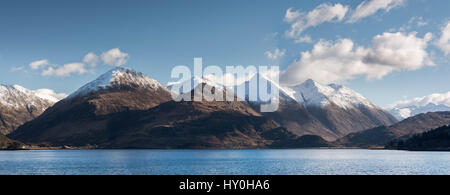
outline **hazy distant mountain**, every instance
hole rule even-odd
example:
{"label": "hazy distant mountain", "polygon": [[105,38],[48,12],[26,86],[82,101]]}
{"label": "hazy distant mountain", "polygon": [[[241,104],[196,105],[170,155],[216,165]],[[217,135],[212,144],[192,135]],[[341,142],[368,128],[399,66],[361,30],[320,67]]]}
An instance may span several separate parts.
{"label": "hazy distant mountain", "polygon": [[400,120],[422,113],[442,111],[450,111],[450,92],[440,94],[432,94],[428,96],[398,102],[388,107],[389,112],[393,115]]}
{"label": "hazy distant mountain", "polygon": [[450,151],[450,125],[446,125],[433,130],[428,131],[420,134],[415,135],[409,139],[403,140],[396,140],[390,143],[385,147],[393,149],[424,151]]}
{"label": "hazy distant mountain", "polygon": [[393,116],[386,111],[372,103],[366,98],[360,94],[344,86],[335,84],[323,85],[310,79],[299,85],[290,88],[294,91],[293,95],[298,102],[313,116],[323,124],[328,129],[335,134],[335,138],[338,138],[350,133],[356,132],[382,125],[390,125],[398,121]]}
{"label": "hazy distant mountain", "polygon": [[58,97],[55,97],[48,93],[49,90],[43,89],[34,91],[30,90],[18,85],[0,85],[0,133],[8,134],[24,123],[35,118],[45,111],[48,107],[59,101]]}
{"label": "hazy distant mountain", "polygon": [[450,124],[450,112],[431,112],[424,114],[423,113],[406,119],[393,125],[388,127],[382,126],[355,133],[350,134],[336,141],[336,143],[342,145],[347,146],[358,147],[379,146],[383,146],[389,142],[395,139],[405,139],[410,137],[416,134],[424,132],[441,126]]}

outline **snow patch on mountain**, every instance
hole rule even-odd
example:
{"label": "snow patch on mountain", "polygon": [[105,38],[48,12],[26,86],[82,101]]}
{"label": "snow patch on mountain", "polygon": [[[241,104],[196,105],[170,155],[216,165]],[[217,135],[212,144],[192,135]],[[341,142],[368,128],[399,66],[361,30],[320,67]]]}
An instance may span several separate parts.
{"label": "snow patch on mountain", "polygon": [[450,111],[450,90],[449,92],[440,94],[439,93],[433,94],[427,96],[415,98],[408,100],[400,101],[391,105],[386,108],[390,113],[400,120],[422,113],[442,111]]}
{"label": "snow patch on mountain", "polygon": [[130,87],[137,88],[141,87],[156,90],[160,88],[166,89],[159,82],[155,80],[150,78],[144,74],[135,70],[128,68],[120,66],[112,69],[107,72],[103,74],[93,81],[85,85],[70,95],[66,98],[69,99],[78,96],[84,96],[97,91],[115,87]]}
{"label": "snow patch on mountain", "polygon": [[[178,94],[185,92],[188,92],[195,88],[198,85],[203,83],[215,88],[219,90],[223,90],[223,89],[227,88],[227,87],[215,81],[205,77],[194,76],[190,79],[181,81],[173,82],[168,82],[167,87],[169,89],[174,92]],[[189,87],[185,89],[183,87],[185,86],[189,86]]]}
{"label": "snow patch on mountain", "polygon": [[[239,98],[244,99],[246,99],[246,96],[250,95],[250,87],[251,83],[255,83],[256,85],[256,89],[252,89],[252,93],[257,93],[254,95],[259,96],[259,92],[258,88],[262,86],[258,86],[260,85],[267,85],[268,91],[269,93],[272,87],[273,87],[277,88],[278,92],[279,92],[278,97],[280,100],[295,101],[294,92],[294,91],[288,88],[284,87],[283,87],[273,80],[266,75],[259,73],[257,73],[249,79],[236,87],[237,90],[240,87],[245,87],[245,94],[237,94]],[[261,80],[262,82],[261,84],[260,82]]]}
{"label": "snow patch on mountain", "polygon": [[0,104],[7,107],[17,108],[21,107],[25,107],[29,109],[33,106],[40,107],[46,109],[48,105],[52,105],[61,99],[57,97],[65,98],[65,94],[62,93],[58,94],[53,91],[54,90],[46,89],[30,90],[26,88],[19,85],[0,85]]}
{"label": "snow patch on mountain", "polygon": [[[299,85],[292,87],[281,86],[266,75],[258,73],[250,77],[244,82],[235,86],[226,86],[212,79],[194,76],[189,80],[174,82],[169,82],[167,86],[170,89],[174,92],[179,93],[183,91],[181,87],[189,82],[192,84],[187,90],[183,90],[186,92],[191,90],[199,84],[204,83],[219,89],[226,89],[234,91],[239,98],[243,99],[247,99],[249,94],[249,83],[256,83],[258,86],[259,80],[267,82],[269,87],[276,87],[279,92],[279,98],[296,101],[305,106],[319,106],[321,107],[326,106],[332,103],[342,108],[348,109],[363,105],[369,108],[381,109],[372,103],[366,98],[360,94],[342,85],[333,84],[323,85],[310,79]],[[238,94],[237,88],[245,86],[245,94]],[[259,90],[255,90],[257,96]],[[178,89],[174,88],[176,85]]]}
{"label": "snow patch on mountain", "polygon": [[375,108],[377,107],[366,98],[360,94],[342,85],[332,84],[327,85],[323,85],[310,79],[299,85],[290,88],[294,91],[294,96],[297,101],[305,106],[319,106],[321,107],[329,105],[332,103],[342,108],[347,109],[353,108],[361,105],[366,106],[370,108]]}
{"label": "snow patch on mountain", "polygon": [[53,102],[55,103],[67,97],[67,94],[63,93],[57,93],[54,91],[50,89],[36,89],[38,90],[34,90],[34,91],[36,95],[37,96],[43,99],[45,99],[51,102]]}

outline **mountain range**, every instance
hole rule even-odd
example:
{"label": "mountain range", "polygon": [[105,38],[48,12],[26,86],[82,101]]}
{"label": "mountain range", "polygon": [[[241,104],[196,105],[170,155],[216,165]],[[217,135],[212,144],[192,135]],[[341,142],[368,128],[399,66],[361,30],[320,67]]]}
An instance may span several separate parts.
{"label": "mountain range", "polygon": [[394,140],[387,144],[386,148],[393,149],[407,150],[420,151],[450,151],[450,125],[446,125],[423,133],[417,134],[405,140],[399,139],[401,140]]}
{"label": "mountain range", "polygon": [[44,90],[38,90],[34,91],[30,90],[18,85],[0,85],[0,133],[5,134],[9,134],[21,125],[28,121],[32,120],[42,114],[47,108],[51,106],[55,103],[59,101],[59,99],[55,97],[50,95]]}
{"label": "mountain range", "polygon": [[[346,135],[357,135],[367,129],[395,126],[396,118],[358,93],[344,86],[335,84],[323,85],[312,80],[308,80],[299,85],[287,88],[277,85],[268,77],[262,74],[256,74],[247,81],[240,84],[245,86],[246,91],[244,95],[237,93],[233,87],[223,85],[204,78],[191,78],[192,84],[189,93],[177,94],[172,91],[174,84],[166,86],[140,72],[124,67],[117,67],[105,73],[93,81],[88,83],[64,99],[51,106],[41,114],[36,116],[8,134],[9,138],[29,144],[44,146],[86,146],[96,148],[279,148],[302,147],[327,147],[341,145],[354,145],[343,141]],[[252,102],[248,97],[248,85],[254,80],[273,83],[272,87],[277,87],[279,92],[279,109],[274,112],[260,112],[260,105],[268,103],[257,100]],[[207,89],[211,89],[211,94],[220,89],[224,96],[232,97],[233,101],[207,101],[212,97],[203,97],[202,101],[174,101],[172,97],[198,94]]]}
{"label": "mountain range", "polygon": [[422,113],[415,116],[410,117],[395,124],[390,126],[381,126],[359,132],[349,134],[337,140],[334,144],[350,147],[364,147],[383,146],[392,141],[396,139],[406,139],[411,137],[417,134],[422,133],[446,125],[450,124],[450,111],[445,111],[443,112],[434,112]]}
{"label": "mountain range", "polygon": [[445,93],[440,93],[442,94],[437,93],[422,97],[401,101],[387,107],[388,111],[393,115],[399,120],[402,120],[409,117],[414,116],[421,113],[433,112],[442,111],[450,111],[450,92]]}
{"label": "mountain range", "polygon": [[[290,131],[297,135],[318,135],[329,141],[332,141],[349,133],[355,132],[382,125],[390,125],[398,121],[393,116],[386,111],[372,103],[360,94],[344,86],[335,84],[323,85],[310,79],[299,85],[291,87],[284,87],[279,85],[264,74],[257,73],[247,81],[242,83],[237,86],[225,86],[219,83],[203,78],[193,77],[190,84],[195,87],[198,83],[203,82],[221,89],[224,88],[235,92],[241,99],[245,99],[252,107],[263,115],[274,120]],[[250,99],[249,89],[252,82],[258,85],[262,82],[266,82],[270,84],[268,88],[273,87],[277,87],[279,94],[278,100],[280,104],[278,110],[274,112],[260,112],[259,107],[264,103],[258,99],[254,100]],[[245,87],[245,94],[236,93],[238,87]],[[177,84],[181,87],[185,83],[172,83],[168,88],[172,88]]]}
{"label": "mountain range", "polygon": [[[108,122],[117,118],[109,117],[118,113],[122,113],[139,110],[145,110],[158,105],[171,99],[171,92],[156,81],[151,79],[139,72],[130,69],[120,68],[115,68],[102,75],[95,80],[85,85],[64,99],[55,104],[34,120],[24,124],[15,131],[7,136],[19,139],[25,142],[55,145],[62,144],[68,140],[75,140],[86,139],[90,142],[93,139],[101,139],[107,134],[96,131],[103,131],[108,129]],[[63,145],[81,145],[74,141]],[[88,138],[81,136],[86,134]],[[84,141],[83,144],[88,144]]]}
{"label": "mountain range", "polygon": [[[31,144],[39,144],[45,146],[59,146],[63,145],[78,146],[90,145],[96,148],[255,148],[295,146],[305,139],[291,133],[274,121],[264,117],[252,109],[246,101],[185,101],[177,102],[172,100],[172,93],[163,85],[139,72],[125,68],[116,68],[106,73],[95,80],[85,85],[65,99],[55,104],[36,119],[26,123],[10,134],[9,137]],[[206,84],[204,83],[192,90],[190,94],[200,93]],[[316,143],[327,143],[319,138]],[[223,95],[233,95],[225,91]],[[217,90],[213,86],[211,90]]]}
{"label": "mountain range", "polygon": [[294,92],[294,96],[299,103],[313,116],[317,119],[334,134],[333,139],[339,138],[347,134],[360,131],[382,125],[391,125],[398,121],[390,114],[386,111],[372,103],[360,94],[344,86],[335,84],[323,85],[310,79],[299,85],[291,87]]}

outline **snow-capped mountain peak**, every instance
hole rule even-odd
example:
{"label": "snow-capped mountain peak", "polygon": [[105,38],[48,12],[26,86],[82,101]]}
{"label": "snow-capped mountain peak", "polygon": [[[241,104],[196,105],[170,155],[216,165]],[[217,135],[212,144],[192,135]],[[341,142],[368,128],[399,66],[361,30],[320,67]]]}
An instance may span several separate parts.
{"label": "snow-capped mountain peak", "polygon": [[450,111],[450,90],[449,92],[440,94],[439,93],[433,94],[427,96],[401,101],[387,107],[388,111],[398,119],[400,120],[422,113],[442,111]]}
{"label": "snow-capped mountain peak", "polygon": [[327,98],[324,94],[328,94],[330,89],[322,86],[317,83],[311,79],[306,80],[306,81],[299,85],[290,88],[294,91],[294,96],[297,101],[305,106],[309,105],[322,106],[328,105],[330,103]]}
{"label": "snow-capped mountain peak", "polygon": [[[189,79],[187,80],[174,82],[170,82],[167,84],[167,88],[178,94],[182,93],[184,90],[184,92],[188,92],[192,90],[198,86],[198,85],[203,83],[212,87],[214,87],[219,90],[228,89],[227,87],[213,80],[206,77],[193,76],[189,81]],[[189,84],[187,83],[190,82],[190,87],[185,90],[182,87]],[[178,90],[174,87],[175,85],[178,89]]]}
{"label": "snow-capped mountain peak", "polygon": [[[0,104],[7,107],[19,108],[20,107],[30,107],[32,106],[37,107],[41,107],[44,109],[60,100],[57,98],[52,90],[46,89],[30,90],[26,88],[19,85],[0,85]],[[64,94],[59,94],[60,96],[64,96]]]}
{"label": "snow-capped mountain peak", "polygon": [[121,66],[112,69],[103,74],[93,81],[87,84],[80,88],[69,96],[68,99],[78,96],[83,96],[91,93],[97,91],[117,87],[119,88],[124,87],[128,87],[137,88],[141,87],[156,90],[160,88],[166,89],[159,82],[155,80],[150,78],[141,72],[125,67]]}
{"label": "snow-capped mountain peak", "polygon": [[15,130],[17,127],[34,118],[38,116],[42,113],[49,107],[53,105],[60,100],[59,97],[65,97],[65,94],[56,94],[53,90],[47,89],[30,90],[26,88],[19,85],[0,85],[0,133],[4,134],[8,134]]}
{"label": "snow-capped mountain peak", "polygon": [[52,90],[51,89],[47,89],[43,88],[45,89],[40,89],[34,90],[35,95],[41,98],[49,101],[55,103],[67,97],[67,94],[63,93],[56,93]]}
{"label": "snow-capped mountain peak", "polygon": [[[267,82],[268,87],[275,87],[278,89],[280,98],[287,98],[293,100],[295,100],[294,93],[291,89],[283,87],[276,82],[272,80],[272,79],[265,75],[260,73],[257,73],[247,81],[241,84],[242,85],[247,85],[250,83],[255,82],[253,83],[258,83],[258,79],[259,80]],[[246,91],[247,96],[249,92],[248,90],[247,90]]]}
{"label": "snow-capped mountain peak", "polygon": [[294,91],[294,96],[297,101],[305,106],[319,106],[321,107],[326,106],[332,103],[340,107],[345,109],[352,108],[355,106],[363,105],[372,108],[377,107],[373,104],[366,98],[360,94],[342,85],[334,84],[324,85],[317,82],[311,79],[309,79],[302,83],[298,85],[290,88]]}
{"label": "snow-capped mountain peak", "polygon": [[218,89],[230,89],[234,88],[233,92],[240,87],[245,86],[245,94],[235,94],[242,99],[246,99],[249,94],[249,83],[254,83],[258,84],[260,80],[265,80],[269,85],[277,88],[279,92],[279,97],[288,100],[296,101],[305,106],[318,106],[322,107],[332,103],[344,109],[353,108],[356,106],[363,105],[369,108],[379,108],[366,98],[360,94],[342,85],[335,84],[323,85],[311,79],[307,80],[301,84],[290,88],[282,86],[275,82],[267,76],[261,73],[257,73],[241,84],[234,86],[225,86],[211,79],[193,76],[190,80],[175,82],[169,82],[167,87],[177,93],[181,92],[174,90],[173,86],[179,86],[180,88],[188,82],[191,81],[191,87],[186,91],[190,91],[199,84],[202,83],[215,87]]}

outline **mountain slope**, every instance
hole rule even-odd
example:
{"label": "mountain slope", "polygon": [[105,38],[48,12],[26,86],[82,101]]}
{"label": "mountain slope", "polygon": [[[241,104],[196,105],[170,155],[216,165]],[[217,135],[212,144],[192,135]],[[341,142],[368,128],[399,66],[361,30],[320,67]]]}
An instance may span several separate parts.
{"label": "mountain slope", "polygon": [[62,101],[65,103],[69,102],[86,101],[95,106],[95,114],[106,114],[130,110],[144,110],[160,104],[161,103],[169,100],[172,98],[171,93],[168,89],[155,80],[152,79],[140,72],[124,67],[117,67],[107,72],[100,76],[95,80],[85,85]]}
{"label": "mountain slope", "polygon": [[35,118],[45,111],[49,107],[59,100],[55,98],[50,96],[49,96],[42,92],[38,91],[32,91],[18,85],[0,85],[0,133],[9,134],[22,124]]}
{"label": "mountain slope", "polygon": [[171,100],[171,92],[166,88],[154,80],[149,78],[141,73],[124,67],[119,67],[113,69],[102,75],[95,80],[85,85],[65,99],[57,103],[48,109],[36,119],[25,124],[18,128],[18,130],[8,136],[25,141],[35,141],[38,143],[54,135],[69,135],[70,132],[75,133],[78,131],[88,131],[92,128],[106,128],[105,122],[109,120],[108,115],[118,113],[136,110],[145,110]]}
{"label": "mountain slope", "polygon": [[383,146],[389,142],[395,139],[403,139],[411,137],[415,134],[424,132],[441,126],[450,124],[450,112],[432,112],[424,114],[420,114],[406,119],[393,125],[386,127],[387,126],[382,126],[355,133],[350,134],[336,141],[336,143],[345,146],[363,147],[374,146]]}
{"label": "mountain slope", "polygon": [[[227,87],[223,85],[210,79],[204,77],[194,76],[191,79],[183,81],[177,82],[170,82],[167,84],[167,88],[171,90],[173,92],[177,94],[182,94],[185,92],[189,92],[196,88],[199,84],[206,84],[209,86],[222,90],[226,88]],[[183,89],[184,86],[189,86],[185,89]]]}
{"label": "mountain slope", "polygon": [[[178,102],[171,100],[146,110],[128,110],[97,115],[91,113],[90,117],[82,117],[86,110],[82,105],[75,106],[70,113],[73,117],[66,119],[67,115],[58,115],[52,116],[51,112],[44,114],[38,119],[22,126],[12,137],[27,143],[41,144],[53,146],[69,145],[74,146],[85,146],[89,145],[98,148],[247,148],[284,147],[286,142],[290,147],[303,146],[301,139],[283,128],[272,120],[266,118],[255,111],[244,101],[184,101]],[[322,145],[327,143],[317,139],[302,139],[308,144]],[[189,95],[201,93],[204,84],[197,86]],[[55,105],[51,111],[58,112],[59,106]],[[225,91],[224,96],[233,95]]]}
{"label": "mountain slope", "polygon": [[403,140],[398,140],[391,142],[386,146],[387,148],[404,150],[427,151],[450,151],[450,126],[446,125],[433,130],[428,131],[420,134],[415,135],[409,139]]}
{"label": "mountain slope", "polygon": [[[296,135],[318,135],[330,141],[335,140],[349,133],[356,132],[382,125],[391,125],[397,121],[393,116],[386,111],[370,102],[368,99],[344,86],[334,84],[326,85],[322,85],[312,80],[308,80],[301,84],[290,88],[281,86],[263,74],[257,73],[241,84],[233,87],[226,87],[213,81],[203,78],[194,77],[190,80],[192,88],[202,82],[220,89],[232,90],[240,99],[244,99],[251,105],[253,109],[259,112],[263,115],[277,122]],[[259,96],[259,87],[260,82],[268,82],[267,91],[271,92],[273,86],[279,93],[278,98],[273,97],[273,101],[279,101],[279,108],[274,112],[260,112],[260,106],[269,102],[263,102]],[[187,83],[187,81],[183,82],[170,83],[169,87],[180,86]],[[238,90],[242,88],[245,89],[242,94]],[[249,87],[254,84],[254,88]]]}
{"label": "mountain slope", "polygon": [[[298,136],[307,135],[317,135],[328,140],[333,140],[339,137],[331,131],[313,116],[300,104],[296,101],[291,90],[280,86],[269,78],[264,75],[258,73],[247,81],[237,87],[245,87],[245,94],[239,96],[247,101],[256,111],[260,112],[260,106],[266,103],[257,99],[253,101],[249,98],[249,89],[252,82],[259,86],[260,81],[268,83],[268,92],[272,91],[271,87],[277,87],[279,92],[279,97],[277,98],[279,102],[278,110],[274,112],[261,112],[261,114],[277,122],[290,131]],[[254,93],[258,94],[260,89],[256,89]]]}
{"label": "mountain slope", "polygon": [[392,105],[387,108],[391,114],[392,114],[400,120],[422,113],[432,112],[445,111],[450,111],[450,92],[439,94],[433,94],[423,97],[398,102]]}
{"label": "mountain slope", "polygon": [[335,84],[325,85],[320,84],[310,79],[299,85],[292,87],[296,101],[306,108],[308,112],[318,120],[326,127],[336,135],[335,137],[338,138],[350,133],[356,132],[382,125],[390,125],[398,121],[393,116],[386,111],[372,103],[360,94],[344,86]]}
{"label": "mountain slope", "polygon": [[15,149],[22,149],[26,146],[22,143],[17,141],[12,140],[8,138],[2,134],[0,132],[0,150],[8,149],[6,150]]}
{"label": "mountain slope", "polygon": [[[122,130],[115,130],[121,134],[106,147],[125,146],[135,148],[245,148],[263,148],[281,140],[294,138],[296,137],[282,128],[275,122],[265,118],[255,111],[245,101],[234,101],[230,102],[222,101],[183,101],[181,102],[169,101],[149,110],[139,113],[132,113],[126,118],[132,118],[132,120],[127,120]],[[201,88],[206,85],[198,85],[192,93],[201,93]]]}

